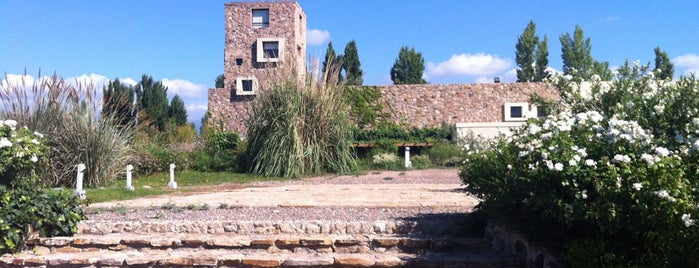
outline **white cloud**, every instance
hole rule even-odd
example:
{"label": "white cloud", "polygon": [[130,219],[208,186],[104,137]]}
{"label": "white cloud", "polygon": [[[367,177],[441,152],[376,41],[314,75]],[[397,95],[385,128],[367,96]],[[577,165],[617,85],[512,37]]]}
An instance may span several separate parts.
{"label": "white cloud", "polygon": [[308,29],[307,32],[307,44],[310,46],[317,45],[321,45],[329,41],[330,39],[330,33],[326,30],[312,29]]}
{"label": "white cloud", "polygon": [[101,95],[102,89],[109,83],[110,79],[102,75],[98,74],[91,73],[90,75],[84,74],[80,76],[67,78],[63,80],[79,89],[93,89]]}
{"label": "white cloud", "polygon": [[201,119],[207,111],[208,109],[208,103],[195,103],[193,104],[185,104],[185,107],[187,111],[188,117],[188,121],[195,123],[198,126],[201,120]]}
{"label": "white cloud", "polygon": [[679,56],[671,60],[678,70],[684,70],[680,73],[684,74],[688,74],[692,73],[699,74],[699,56],[695,54],[684,54],[686,55]]}
{"label": "white cloud", "polygon": [[[466,53],[464,54],[453,55],[446,61],[437,63],[429,62],[427,64],[427,70],[424,76],[427,80],[444,77],[464,76],[477,77],[477,81],[484,78],[497,76],[512,67],[512,63],[511,60],[493,55],[482,53],[470,54]],[[492,77],[488,80],[492,81]]]}
{"label": "white cloud", "polygon": [[126,84],[132,86],[134,86],[139,83],[135,80],[131,78],[127,77],[128,78],[124,78],[120,79],[120,81],[122,84]]}
{"label": "white cloud", "polygon": [[191,97],[195,98],[200,97],[203,95],[207,96],[207,87],[203,85],[196,84],[186,80],[178,79],[170,79],[164,78],[161,83],[168,88],[169,95],[178,95],[183,98],[187,97]]}

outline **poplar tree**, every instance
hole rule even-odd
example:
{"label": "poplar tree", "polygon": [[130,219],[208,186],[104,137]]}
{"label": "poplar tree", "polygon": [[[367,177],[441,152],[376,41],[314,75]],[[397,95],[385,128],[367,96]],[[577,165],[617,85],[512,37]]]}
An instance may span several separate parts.
{"label": "poplar tree", "polygon": [[358,54],[355,40],[351,40],[345,47],[344,54],[342,57],[342,65],[345,72],[346,82],[349,85],[363,85],[363,72],[361,69],[361,65]]}
{"label": "poplar tree", "polygon": [[536,26],[532,19],[527,25],[522,34],[518,37],[518,41],[516,45],[516,62],[518,66],[517,71],[517,82],[531,82],[535,81],[536,77],[535,65],[536,59],[536,49],[540,39],[536,35]]}
{"label": "poplar tree", "polygon": [[548,39],[546,34],[543,39],[537,46],[536,55],[535,73],[534,82],[541,82],[550,77],[550,74],[547,69],[548,67]]}
{"label": "poplar tree", "polygon": [[[330,65],[337,64],[341,64],[342,60],[342,55],[337,55],[334,49],[332,42],[328,42],[328,47],[326,51],[321,71],[323,71],[322,72],[321,76],[327,73],[328,71],[328,66]],[[342,81],[342,75],[340,71],[337,71],[337,81],[338,83]],[[326,77],[327,81],[333,80],[330,76]],[[335,68],[339,68],[342,66],[338,66]],[[331,69],[330,72],[334,72]]]}
{"label": "poplar tree", "polygon": [[136,85],[135,89],[138,101],[138,106],[139,116],[145,116],[145,119],[148,119],[150,125],[156,127],[158,130],[163,131],[168,120],[168,113],[169,107],[167,97],[167,88],[160,82],[154,82],[152,77],[144,74],[142,77],[140,82]]}
{"label": "poplar tree", "polygon": [[184,102],[177,94],[172,99],[169,106],[168,111],[168,116],[171,122],[176,126],[182,126],[187,124],[187,113]]}
{"label": "poplar tree", "polygon": [[655,57],[655,66],[654,71],[657,73],[657,77],[664,80],[667,79],[672,79],[674,75],[674,66],[671,62],[668,56],[667,52],[661,50],[659,46],[654,49]]}
{"label": "poplar tree", "polygon": [[391,79],[396,85],[401,84],[425,84],[426,82],[422,77],[425,69],[424,60],[421,53],[415,51],[415,49],[404,46],[399,52],[398,57],[390,71]]}
{"label": "poplar tree", "polygon": [[103,89],[102,111],[101,112],[102,116],[114,116],[116,122],[122,127],[128,126],[134,123],[135,114],[134,113],[134,89],[131,85],[124,84],[117,78],[108,83]]}
{"label": "poplar tree", "polygon": [[571,75],[575,80],[589,80],[593,72],[594,61],[591,55],[591,48],[590,39],[584,37],[583,29],[580,26],[576,25],[573,37],[572,38],[568,32],[560,36],[560,40],[562,47],[563,73],[567,75]]}

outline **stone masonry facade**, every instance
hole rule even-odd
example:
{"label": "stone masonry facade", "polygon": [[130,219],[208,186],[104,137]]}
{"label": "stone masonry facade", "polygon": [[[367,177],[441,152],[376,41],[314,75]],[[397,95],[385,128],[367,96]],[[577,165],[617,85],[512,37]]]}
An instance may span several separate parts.
{"label": "stone masonry facade", "polygon": [[[509,103],[527,103],[532,94],[536,94],[544,98],[553,100],[558,99],[558,94],[555,88],[545,83],[486,83],[482,84],[450,84],[398,85],[378,86],[382,96],[381,101],[392,107],[393,122],[419,127],[433,127],[438,126],[443,122],[451,124],[467,122],[504,122],[504,104]],[[242,101],[231,98],[227,89],[210,89],[209,94],[209,110],[218,112],[211,115],[212,123],[222,126],[226,129],[244,134],[246,130],[246,122],[253,97]]]}
{"label": "stone masonry facade", "polygon": [[[235,2],[225,4],[225,16],[226,34],[224,54],[224,88],[210,89],[208,93],[209,124],[240,133],[244,136],[247,130],[246,124],[255,95],[279,77],[295,73],[301,78],[306,69],[306,16],[297,2],[285,1]],[[505,122],[505,103],[526,103],[531,95],[535,93],[545,98],[558,99],[557,91],[552,87],[543,83],[487,83],[485,84],[450,84],[400,85],[378,86],[382,94],[382,101],[392,108],[393,120],[398,123],[421,127],[437,126],[444,122],[451,124],[469,122]]]}

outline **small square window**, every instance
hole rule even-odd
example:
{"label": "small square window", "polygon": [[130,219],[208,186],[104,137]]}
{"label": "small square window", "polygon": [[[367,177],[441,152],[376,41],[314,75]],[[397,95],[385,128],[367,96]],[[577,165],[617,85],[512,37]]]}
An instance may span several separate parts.
{"label": "small square window", "polygon": [[536,116],[539,118],[543,118],[548,116],[550,114],[549,107],[544,105],[540,106],[533,107],[533,108],[536,112]]}
{"label": "small square window", "polygon": [[528,112],[528,103],[505,103],[504,108],[504,121],[526,121]]}
{"label": "small square window", "polygon": [[237,66],[241,66],[243,63],[243,59],[241,58],[236,58],[236,59],[235,61]]}
{"label": "small square window", "polygon": [[236,95],[255,95],[258,85],[257,87],[257,82],[255,78],[253,77],[240,77],[236,79],[235,89],[236,91]]}
{"label": "small square window", "polygon": [[269,26],[269,9],[253,9],[252,12],[253,19],[252,20],[252,24],[253,28],[268,28]]}
{"label": "small square window", "polygon": [[257,62],[279,62],[283,60],[284,54],[284,38],[258,38],[257,43],[256,50]]}

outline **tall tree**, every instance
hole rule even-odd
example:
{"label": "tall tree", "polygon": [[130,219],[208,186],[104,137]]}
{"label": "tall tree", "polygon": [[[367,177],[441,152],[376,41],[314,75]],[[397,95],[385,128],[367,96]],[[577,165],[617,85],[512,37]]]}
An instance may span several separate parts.
{"label": "tall tree", "polygon": [[363,72],[361,69],[361,65],[358,54],[355,40],[352,40],[346,45],[344,50],[344,54],[342,58],[342,64],[346,79],[348,85],[363,85]]}
{"label": "tall tree", "polygon": [[539,44],[539,39],[536,33],[536,26],[532,19],[527,25],[522,34],[518,37],[518,41],[516,45],[516,62],[518,66],[517,71],[517,82],[534,82],[536,78],[535,61],[536,63],[536,49]]}
{"label": "tall tree", "polygon": [[187,124],[187,112],[183,100],[176,94],[172,99],[169,106],[168,111],[168,116],[171,122],[178,126],[182,126]]}
{"label": "tall tree", "polygon": [[674,66],[671,62],[668,56],[667,52],[661,50],[659,46],[654,49],[655,57],[655,66],[654,70],[656,73],[659,72],[657,75],[659,79],[672,79],[674,75]]}
{"label": "tall tree", "polygon": [[102,116],[114,116],[118,124],[123,127],[131,125],[135,123],[134,118],[135,118],[134,109],[134,89],[131,85],[124,84],[117,78],[109,82],[107,86],[103,88],[103,103],[101,112]]}
{"label": "tall tree", "polygon": [[398,57],[390,71],[391,79],[396,85],[401,84],[425,84],[426,82],[422,77],[425,69],[424,60],[420,52],[416,52],[414,48],[408,48],[407,46],[403,46],[399,52]]}
{"label": "tall tree", "polygon": [[215,80],[215,87],[218,88],[224,88],[225,86],[225,78],[224,74],[221,74],[217,76]]}
{"label": "tall tree", "polygon": [[594,60],[593,65],[592,74],[595,74],[599,76],[602,81],[611,81],[613,77],[613,75],[610,69],[609,68],[609,64],[607,61],[601,62]]}
{"label": "tall tree", "polygon": [[589,80],[593,72],[594,61],[591,55],[591,48],[590,39],[584,37],[583,29],[580,26],[576,25],[573,37],[572,38],[568,32],[560,36],[560,40],[562,47],[563,70],[564,74],[570,75],[577,80]]}
{"label": "tall tree", "polygon": [[[335,78],[329,76],[337,74],[337,82],[342,81],[342,76],[340,70],[328,70],[329,65],[332,66],[332,65],[342,64],[342,55],[337,55],[334,49],[332,42],[328,42],[328,47],[326,51],[322,67],[322,72],[321,76],[326,75],[326,80],[325,82],[334,80]],[[332,68],[341,68],[341,65],[336,66]]]}
{"label": "tall tree", "polygon": [[536,54],[535,75],[534,81],[541,82],[545,80],[551,76],[547,69],[548,67],[548,39],[546,34],[543,39],[537,46]]}
{"label": "tall tree", "polygon": [[154,82],[152,77],[144,74],[135,89],[137,95],[138,103],[139,113],[145,112],[145,117],[150,120],[150,125],[156,127],[161,131],[165,129],[166,124],[168,120],[168,111],[167,88],[160,82]]}

